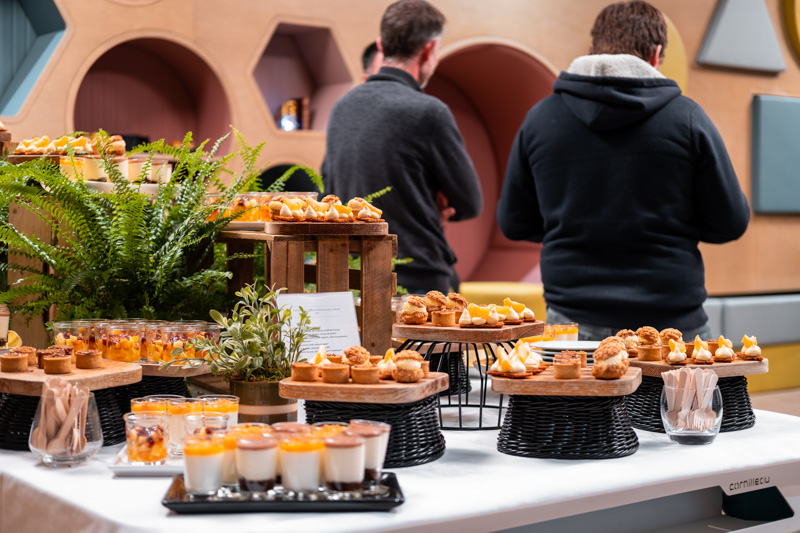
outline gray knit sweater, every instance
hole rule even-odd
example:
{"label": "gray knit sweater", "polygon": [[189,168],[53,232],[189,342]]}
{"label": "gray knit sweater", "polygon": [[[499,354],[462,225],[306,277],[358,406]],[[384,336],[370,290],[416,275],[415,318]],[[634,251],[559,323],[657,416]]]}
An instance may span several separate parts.
{"label": "gray knit sweater", "polygon": [[378,73],[368,78],[367,82],[354,88],[335,105],[330,116],[327,133],[327,149],[322,171],[327,193],[337,194],[344,202],[355,196],[364,196],[391,185],[394,190],[374,202],[383,212],[383,217],[389,224],[389,232],[398,235],[398,257],[410,257],[414,259],[410,264],[397,266],[398,283],[408,287],[445,291],[456,259],[444,236],[435,200],[437,191],[442,191],[456,211],[453,221],[477,217],[482,207],[482,196],[478,180],[450,110],[439,100],[423,93],[416,81],[403,70],[383,66]]}

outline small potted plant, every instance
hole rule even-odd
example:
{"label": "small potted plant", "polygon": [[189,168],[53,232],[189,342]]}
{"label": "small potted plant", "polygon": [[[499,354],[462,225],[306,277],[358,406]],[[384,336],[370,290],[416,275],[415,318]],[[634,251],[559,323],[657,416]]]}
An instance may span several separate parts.
{"label": "small potted plant", "polygon": [[[291,364],[300,360],[302,345],[315,329],[311,327],[309,314],[301,308],[299,320],[295,325],[292,310],[287,306],[277,306],[277,295],[284,289],[272,290],[259,297],[254,285],[247,285],[235,295],[241,299],[235,304],[230,317],[226,317],[216,310],[210,312],[211,317],[221,328],[219,339],[197,337],[193,342],[197,354],[205,351],[212,374],[221,377],[230,384],[230,393],[240,398],[239,422],[272,422],[297,420],[297,407],[296,400],[281,398],[279,394],[279,381],[291,375]],[[177,348],[173,353],[173,359],[181,354],[182,348]]]}

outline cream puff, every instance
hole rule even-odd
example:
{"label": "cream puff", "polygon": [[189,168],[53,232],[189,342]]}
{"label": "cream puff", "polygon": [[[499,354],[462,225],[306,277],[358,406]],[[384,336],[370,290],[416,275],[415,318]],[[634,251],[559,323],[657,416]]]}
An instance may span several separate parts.
{"label": "cream puff", "polygon": [[662,360],[659,332],[654,328],[649,326],[645,326],[639,328],[636,332],[638,339],[638,344],[637,348],[638,354],[638,359],[642,361],[657,361]]}
{"label": "cream puff", "polygon": [[609,337],[603,340],[593,354],[594,360],[594,364],[592,368],[592,376],[598,379],[618,379],[623,376],[629,367],[628,354],[626,350],[624,341],[618,337]]}
{"label": "cream puff", "polygon": [[622,339],[625,344],[625,348],[628,353],[628,358],[636,358],[638,355],[638,337],[635,332],[629,329],[624,329],[617,332],[616,336]]}
{"label": "cream puff", "polygon": [[363,346],[352,346],[344,350],[344,357],[343,362],[351,366],[362,365],[369,362],[370,353]]}
{"label": "cream puff", "polygon": [[395,361],[396,367],[392,374],[393,379],[400,383],[413,383],[419,381],[423,376],[422,364],[423,358],[418,352],[411,350],[405,350],[396,354]]}
{"label": "cream puff", "polygon": [[402,308],[401,317],[402,322],[406,324],[425,324],[428,318],[428,314],[424,299],[418,296],[409,296]]}
{"label": "cream puff", "polygon": [[427,312],[430,314],[434,311],[440,311],[446,308],[447,298],[441,292],[433,290],[435,291],[429,291],[424,298],[424,302],[426,307]]}

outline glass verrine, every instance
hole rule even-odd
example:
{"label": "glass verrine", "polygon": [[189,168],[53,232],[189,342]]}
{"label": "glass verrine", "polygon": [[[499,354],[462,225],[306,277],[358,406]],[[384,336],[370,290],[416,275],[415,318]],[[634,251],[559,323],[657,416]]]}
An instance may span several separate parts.
{"label": "glass verrine", "polygon": [[62,345],[73,346],[75,352],[91,349],[89,340],[92,324],[87,321],[68,321],[66,322],[55,322],[53,325],[55,344]]}
{"label": "glass verrine", "polygon": [[163,342],[161,338],[161,327],[169,323],[163,320],[149,320],[143,322],[144,330],[142,341],[142,360],[155,363],[162,361],[163,357]]}
{"label": "glass verrine", "polygon": [[365,473],[364,478],[367,483],[369,492],[381,492],[380,483],[384,461],[386,456],[391,428],[391,424],[367,420],[355,419],[350,421],[350,426],[344,433],[345,435],[361,437],[365,443]]}
{"label": "glass verrine", "polygon": [[231,204],[230,214],[234,215],[238,213],[244,213],[233,221],[251,222],[260,220],[260,209],[256,195],[249,193],[242,193],[234,196],[233,200]]}
{"label": "glass verrine", "polygon": [[325,448],[324,459],[324,473],[325,487],[331,499],[354,499],[361,497],[365,473],[365,458],[366,450],[364,438],[347,435],[341,433],[324,439]]}
{"label": "glass verrine", "polygon": [[275,488],[277,468],[277,451],[278,441],[270,436],[258,435],[239,436],[236,440],[235,461],[240,493],[256,498],[265,497]]}
{"label": "glass verrine", "polygon": [[324,446],[323,440],[306,435],[298,435],[280,442],[281,479],[284,490],[298,499],[303,500],[311,500],[316,499],[320,484],[320,476],[322,469],[322,461]]}
{"label": "glass verrine", "polygon": [[206,437],[218,432],[223,432],[229,429],[227,416],[222,415],[193,413],[184,415],[184,426],[185,438],[197,436]]}
{"label": "glass verrine", "polygon": [[229,426],[236,426],[238,423],[239,397],[232,395],[203,395],[198,397],[203,406],[203,412],[207,414],[212,413],[223,415],[228,417],[229,421]]}
{"label": "glass verrine", "polygon": [[697,395],[693,388],[688,391],[684,388],[670,387],[664,385],[660,400],[660,408],[662,421],[665,430],[671,441],[681,444],[692,445],[703,445],[712,443],[718,434],[721,426],[723,411],[723,402],[719,386],[715,386],[713,390],[709,389],[702,397],[700,401],[692,400]]}
{"label": "glass verrine", "polygon": [[349,427],[349,423],[345,422],[335,421],[327,422],[326,421],[313,423],[311,431],[314,436],[318,438],[326,438],[338,435],[343,432]]}
{"label": "glass verrine", "polygon": [[[215,323],[207,323],[203,322],[200,326],[196,335],[199,338],[203,338],[210,341],[217,342],[219,339],[221,331],[221,327]],[[202,358],[207,360],[211,360],[211,354],[205,350],[196,350],[196,357]]]}
{"label": "glass verrine", "polygon": [[140,360],[141,356],[141,341],[144,331],[144,325],[138,321],[124,321],[122,322],[108,322],[104,324],[104,339],[105,348],[104,357],[110,360],[128,362],[136,362]]}
{"label": "glass verrine", "polygon": [[[163,350],[162,361],[169,361],[195,358],[195,350],[191,342],[196,336],[200,327],[199,323],[183,322],[172,322],[161,325],[161,338],[163,345]],[[183,348],[182,353],[176,354],[172,353],[179,348]]]}
{"label": "glass verrine", "polygon": [[131,412],[124,415],[126,431],[127,452],[129,463],[136,465],[151,465],[164,464],[168,451],[169,419],[168,415],[151,412],[143,412],[135,413]]}
{"label": "glass verrine", "polygon": [[167,414],[167,402],[165,398],[138,397],[130,399],[131,412],[154,412]]}
{"label": "glass verrine", "polygon": [[167,412],[169,416],[170,441],[169,446],[170,453],[179,456],[182,452],[185,434],[184,423],[184,415],[198,413],[202,413],[202,404],[198,399],[178,397],[167,399]]}
{"label": "glass verrine", "polygon": [[192,437],[185,440],[182,451],[184,458],[184,482],[187,493],[193,496],[215,496],[222,486],[222,472],[224,448],[222,439],[220,435],[216,434],[209,437]]}

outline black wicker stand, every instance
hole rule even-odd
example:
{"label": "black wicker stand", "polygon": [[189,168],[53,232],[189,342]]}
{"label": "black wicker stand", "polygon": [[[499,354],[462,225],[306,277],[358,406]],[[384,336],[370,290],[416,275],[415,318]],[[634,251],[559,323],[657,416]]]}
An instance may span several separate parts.
{"label": "black wicker stand", "polygon": [[131,411],[130,404],[131,399],[150,395],[163,394],[177,395],[191,398],[191,394],[184,378],[180,377],[168,377],[146,376],[145,374],[140,382],[115,388],[118,405],[123,414]]}
{"label": "black wicker stand", "polygon": [[363,419],[384,422],[392,425],[384,467],[403,467],[419,465],[434,461],[443,455],[445,450],[445,440],[440,430],[437,414],[437,396],[433,395],[417,402],[400,404],[378,404],[339,402],[305,401],[306,422],[311,423],[333,421],[347,422],[352,419]]}
{"label": "black wicker stand", "polygon": [[[40,399],[38,396],[27,396],[12,394],[0,393],[0,449],[28,451],[28,440],[31,428]],[[125,442],[125,431],[124,422],[114,388],[93,391],[96,400],[103,436],[103,446],[109,446]]]}
{"label": "black wicker stand", "polygon": [[565,459],[604,459],[622,457],[633,454],[639,447],[638,439],[632,428],[623,397],[547,396],[533,396],[511,395],[505,419],[499,435],[497,449],[504,454],[528,457]]}
{"label": "black wicker stand", "polygon": [[[720,431],[727,432],[747,429],[755,426],[755,415],[752,408],[748,391],[746,377],[742,376],[720,377],[718,383],[722,397],[723,413]],[[636,392],[626,397],[627,406],[633,427],[647,431],[665,433],[660,415],[660,399],[663,388],[663,381],[662,377],[643,376],[641,385]]]}

